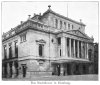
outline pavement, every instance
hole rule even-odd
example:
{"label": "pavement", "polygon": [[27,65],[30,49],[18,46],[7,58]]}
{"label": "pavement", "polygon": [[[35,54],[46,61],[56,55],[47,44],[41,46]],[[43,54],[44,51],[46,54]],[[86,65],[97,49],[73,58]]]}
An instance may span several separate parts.
{"label": "pavement", "polygon": [[98,75],[67,75],[65,76],[39,76],[41,77],[37,76],[39,77],[34,76],[36,77],[26,78],[20,78],[22,79],[14,78],[6,79],[4,78],[1,80],[6,81],[59,81],[57,80],[61,81],[65,80],[63,81],[98,81]]}

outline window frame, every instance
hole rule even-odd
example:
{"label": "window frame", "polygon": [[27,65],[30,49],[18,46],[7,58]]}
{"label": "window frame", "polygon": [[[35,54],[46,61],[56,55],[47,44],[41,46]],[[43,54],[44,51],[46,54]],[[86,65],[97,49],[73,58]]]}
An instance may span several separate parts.
{"label": "window frame", "polygon": [[20,43],[26,42],[27,40],[26,41],[26,36],[27,32],[25,32],[21,34],[20,37]]}
{"label": "window frame", "polygon": [[9,43],[9,59],[11,59],[13,57],[12,52],[12,43]]}
{"label": "window frame", "polygon": [[[43,44],[39,44],[39,56],[42,57],[44,56],[44,45]],[[40,47],[41,45],[41,49],[40,51]]]}
{"label": "window frame", "polygon": [[55,19],[55,27],[58,28],[58,21],[59,20]]}
{"label": "window frame", "polygon": [[7,45],[2,46],[4,47],[4,59],[7,59]]}
{"label": "window frame", "polygon": [[62,21],[60,21],[60,29],[62,29]]}
{"label": "window frame", "polygon": [[68,29],[70,29],[70,23],[68,23]]}

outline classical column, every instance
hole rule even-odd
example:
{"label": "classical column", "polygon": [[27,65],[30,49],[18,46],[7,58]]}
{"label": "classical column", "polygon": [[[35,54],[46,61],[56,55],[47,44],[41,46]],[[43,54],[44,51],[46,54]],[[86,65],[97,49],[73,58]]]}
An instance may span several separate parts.
{"label": "classical column", "polygon": [[71,58],[71,39],[69,37],[69,48],[70,50],[69,49],[70,56]]}
{"label": "classical column", "polygon": [[88,58],[88,42],[87,44],[87,60]]}
{"label": "classical column", "polygon": [[7,53],[6,51],[7,55],[7,59],[9,59],[9,45],[7,43]]}
{"label": "classical column", "polygon": [[60,75],[63,75],[64,73],[64,68],[63,64],[60,64]]}
{"label": "classical column", "polygon": [[75,40],[73,38],[73,42],[74,52],[74,58],[76,56],[75,51]]}
{"label": "classical column", "polygon": [[66,53],[66,39],[63,35],[63,37],[61,37],[61,56],[64,57],[65,57]]}
{"label": "classical column", "polygon": [[81,42],[81,58],[83,58],[83,42]]}
{"label": "classical column", "polygon": [[5,73],[4,72],[4,64],[2,64],[2,76],[3,78]]}
{"label": "classical column", "polygon": [[86,42],[85,45],[85,60],[86,58],[86,50],[87,52],[86,47]]}
{"label": "classical column", "polygon": [[79,59],[79,41],[77,39],[77,56]]}
{"label": "classical column", "polygon": [[12,66],[12,78],[14,78],[16,74],[16,71],[15,66],[13,61]]}
{"label": "classical column", "polygon": [[68,75],[67,70],[67,64],[65,64],[65,69],[64,67],[65,75]]}
{"label": "classical column", "polygon": [[67,58],[68,56],[68,52],[67,41],[67,37],[66,40],[66,47],[65,51],[66,49],[65,53],[67,54],[65,54]]}
{"label": "classical column", "polygon": [[7,64],[7,76],[9,79],[10,75],[10,66],[8,62]]}
{"label": "classical column", "polygon": [[81,63],[79,66],[79,73],[82,74],[83,74],[83,67]]}
{"label": "classical column", "polygon": [[75,74],[74,73],[75,68],[74,67],[75,64],[73,63],[71,63],[71,75]]}
{"label": "classical column", "polygon": [[13,42],[12,45],[12,57],[15,57],[15,42]]}

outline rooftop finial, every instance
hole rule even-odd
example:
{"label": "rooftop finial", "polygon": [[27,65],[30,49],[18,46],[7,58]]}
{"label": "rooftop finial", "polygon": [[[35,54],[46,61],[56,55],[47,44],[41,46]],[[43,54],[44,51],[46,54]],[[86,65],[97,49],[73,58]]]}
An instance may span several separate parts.
{"label": "rooftop finial", "polygon": [[48,6],[50,10],[51,5],[48,5]]}
{"label": "rooftop finial", "polygon": [[27,15],[29,16],[29,20],[31,15]]}

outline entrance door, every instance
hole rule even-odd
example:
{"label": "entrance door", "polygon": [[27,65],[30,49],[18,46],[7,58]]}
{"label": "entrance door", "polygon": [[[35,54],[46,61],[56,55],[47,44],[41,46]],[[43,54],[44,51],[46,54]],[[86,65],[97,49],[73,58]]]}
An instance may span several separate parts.
{"label": "entrance door", "polygon": [[60,65],[57,65],[57,75],[60,76]]}
{"label": "entrance door", "polygon": [[22,67],[23,77],[26,77],[26,65],[22,65]]}
{"label": "entrance door", "polygon": [[70,75],[71,73],[71,69],[70,64],[67,64],[67,74]]}

